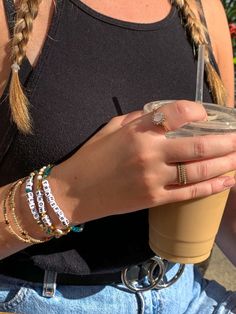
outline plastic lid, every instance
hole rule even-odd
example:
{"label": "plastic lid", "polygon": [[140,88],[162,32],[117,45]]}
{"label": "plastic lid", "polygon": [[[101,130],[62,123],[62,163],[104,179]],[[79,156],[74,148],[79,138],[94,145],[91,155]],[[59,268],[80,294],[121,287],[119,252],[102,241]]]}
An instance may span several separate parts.
{"label": "plastic lid", "polygon": [[[202,103],[207,112],[208,116],[208,121],[191,122],[191,123],[185,125],[180,128],[170,132],[166,133],[167,137],[192,136],[212,134],[216,134],[231,133],[236,132],[236,109],[222,106],[210,103]],[[168,101],[158,101],[146,104],[144,108],[145,113],[152,111],[155,109],[159,108],[165,104],[173,101],[166,100]]]}
{"label": "plastic lid", "polygon": [[203,105],[207,112],[208,116],[208,121],[194,122],[187,124],[180,128],[174,131],[168,132],[167,137],[172,137],[172,135],[179,136],[177,135],[188,136],[204,135],[211,134],[216,134],[231,133],[236,132],[236,109],[208,103],[204,103]]}

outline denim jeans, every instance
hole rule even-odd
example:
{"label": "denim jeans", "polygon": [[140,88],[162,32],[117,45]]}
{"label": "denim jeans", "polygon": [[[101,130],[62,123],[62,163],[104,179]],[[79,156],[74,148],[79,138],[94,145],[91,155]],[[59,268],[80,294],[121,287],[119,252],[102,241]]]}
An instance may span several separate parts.
{"label": "denim jeans", "polygon": [[[139,293],[134,293],[127,290],[122,284],[118,285],[96,286],[74,286],[58,285],[54,298],[47,298],[42,296],[42,284],[36,283],[32,283],[0,275],[0,312],[13,312],[23,314],[56,314],[60,313],[67,314],[71,313],[102,314],[150,314],[154,313],[167,314],[211,314],[236,313],[236,292],[230,292],[214,281],[209,281],[202,278],[196,269],[192,265],[188,265],[179,280],[171,287],[160,290],[154,289],[150,291]],[[176,271],[177,265],[167,272],[167,277],[171,278]]]}

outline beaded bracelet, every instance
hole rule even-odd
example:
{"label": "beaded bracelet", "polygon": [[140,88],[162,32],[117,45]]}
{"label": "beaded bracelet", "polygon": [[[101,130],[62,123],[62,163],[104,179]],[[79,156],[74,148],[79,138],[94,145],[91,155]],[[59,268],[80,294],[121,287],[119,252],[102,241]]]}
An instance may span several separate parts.
{"label": "beaded bracelet", "polygon": [[[42,181],[46,180],[50,173],[53,167],[54,166],[50,164],[47,166],[45,166],[40,169],[37,176],[37,186],[36,193],[38,208],[39,206],[39,212],[41,209],[45,216],[46,210],[43,196],[44,198],[45,193],[42,187]],[[63,224],[67,228],[63,229],[60,229],[55,227],[51,224],[47,229],[47,234],[54,236],[57,238],[58,238],[69,233],[71,230],[71,228],[69,226],[69,219],[68,221],[68,225]]]}
{"label": "beaded bracelet", "polygon": [[[38,174],[37,177],[37,191],[39,191],[38,196],[39,194],[40,199],[40,203],[43,204],[43,194],[44,194],[48,203],[58,217],[61,223],[67,228],[69,227],[69,221],[65,216],[63,212],[59,207],[56,202],[54,197],[52,194],[47,178],[49,175],[53,166],[49,164],[48,166],[45,166],[40,169]],[[41,189],[43,189],[43,193],[42,191]],[[40,205],[39,203],[38,201],[38,205]]]}
{"label": "beaded bracelet", "polygon": [[[70,222],[65,216],[63,212],[59,207],[56,202],[51,192],[50,186],[48,180],[46,180],[50,173],[54,165],[49,164],[48,166],[44,166],[38,171],[33,171],[30,175],[26,182],[26,186],[25,190],[29,207],[34,218],[44,233],[45,233],[49,236],[58,238],[69,233],[70,231],[75,232],[79,232],[83,231],[84,225],[73,226],[69,226]],[[44,196],[50,206],[58,217],[60,222],[64,225],[65,229],[60,229],[55,227],[52,222],[47,212],[44,201]],[[37,206],[34,199],[34,193],[33,189],[34,183],[34,177],[36,176],[36,196]]]}
{"label": "beaded bracelet", "polygon": [[44,233],[45,232],[48,236],[55,237],[59,237],[65,234],[59,229],[54,227],[50,218],[47,213],[45,206],[44,207],[43,195],[42,191],[39,189],[39,185],[37,184],[36,196],[38,205],[38,210],[35,203],[34,198],[33,185],[34,177],[36,174],[40,174],[40,171],[36,171],[32,172],[27,180],[26,187],[26,193],[29,206],[32,214],[37,223]]}
{"label": "beaded bracelet", "polygon": [[40,169],[37,177],[38,181],[37,188],[40,190],[42,187],[43,191],[41,190],[42,194],[45,195],[47,201],[50,206],[59,219],[59,220],[63,225],[67,229],[57,229],[61,235],[64,235],[70,232],[70,231],[78,233],[83,231],[84,226],[83,224],[76,226],[70,226],[70,221],[66,218],[64,213],[60,208],[56,202],[51,190],[49,183],[47,179],[50,173],[53,166],[49,164],[48,166],[45,166]]}
{"label": "beaded bracelet", "polygon": [[29,207],[33,216],[37,223],[43,231],[46,231],[46,228],[51,226],[52,224],[50,219],[48,215],[46,215],[46,210],[43,210],[41,206],[39,210],[38,210],[34,200],[33,184],[34,177],[37,173],[37,171],[33,171],[35,172],[32,172],[26,182],[26,185],[25,190]]}
{"label": "beaded bracelet", "polygon": [[60,208],[56,202],[54,197],[51,191],[51,189],[48,180],[44,179],[42,182],[42,186],[43,188],[44,194],[48,203],[53,210],[55,214],[56,214],[60,221],[63,225],[64,226],[68,228],[70,223],[68,219],[65,216],[63,212]]}
{"label": "beaded bracelet", "polygon": [[[27,231],[23,230],[18,221],[17,217],[15,213],[15,204],[14,199],[17,188],[21,185],[22,185],[25,179],[21,179],[23,180],[18,180],[17,182],[12,184],[10,188],[3,201],[3,211],[4,221],[10,233],[14,235],[20,241],[25,243],[36,244],[46,242],[41,240],[35,239],[30,236],[29,235]],[[10,222],[7,211],[7,203],[9,200],[9,204],[12,214],[13,212],[13,217],[15,224],[20,231],[20,235],[14,230]]]}

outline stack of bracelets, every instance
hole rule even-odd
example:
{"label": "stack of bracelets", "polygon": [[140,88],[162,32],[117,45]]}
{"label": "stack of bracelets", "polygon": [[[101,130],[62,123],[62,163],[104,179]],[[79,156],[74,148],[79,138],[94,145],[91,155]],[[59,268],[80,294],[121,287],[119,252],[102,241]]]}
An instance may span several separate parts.
{"label": "stack of bracelets", "polygon": [[[33,172],[27,177],[12,184],[3,202],[3,211],[5,223],[10,233],[14,235],[17,239],[26,243],[35,244],[42,243],[54,238],[58,238],[71,232],[79,232],[83,231],[83,225],[75,226],[71,226],[70,221],[66,218],[64,213],[60,208],[56,202],[51,190],[50,185],[47,179],[54,165],[43,166],[39,171]],[[27,231],[23,229],[16,213],[15,196],[17,190],[25,181],[26,183],[25,192],[30,212],[45,235],[45,239],[41,240],[31,237]],[[45,202],[53,211],[57,217],[60,223],[64,227],[58,228],[53,225],[50,215],[46,209]],[[12,219],[8,219],[10,214]]]}

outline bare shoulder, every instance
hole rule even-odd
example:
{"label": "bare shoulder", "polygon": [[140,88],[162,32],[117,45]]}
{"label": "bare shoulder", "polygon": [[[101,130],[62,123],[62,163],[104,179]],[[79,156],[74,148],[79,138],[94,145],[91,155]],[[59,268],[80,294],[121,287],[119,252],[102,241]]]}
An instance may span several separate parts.
{"label": "bare shoulder", "polygon": [[210,35],[212,39],[214,46],[215,44],[218,51],[220,49],[219,44],[223,42],[221,41],[227,42],[228,46],[229,44],[229,39],[230,39],[228,26],[227,19],[224,8],[222,4],[221,0],[202,0],[202,3]]}
{"label": "bare shoulder", "polygon": [[1,31],[0,42],[0,46],[2,49],[2,45],[8,41],[9,39],[9,33],[8,29],[7,20],[5,12],[4,3],[3,5],[3,0],[0,0],[0,27]]}
{"label": "bare shoulder", "polygon": [[211,41],[213,46],[214,53],[220,69],[221,75],[227,89],[229,97],[228,98],[228,104],[233,106],[234,100],[234,78],[233,59],[232,46],[228,24],[227,18],[221,0],[201,0],[202,3]]}

